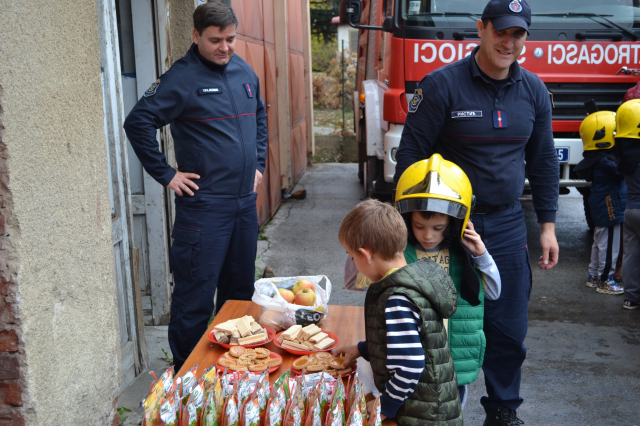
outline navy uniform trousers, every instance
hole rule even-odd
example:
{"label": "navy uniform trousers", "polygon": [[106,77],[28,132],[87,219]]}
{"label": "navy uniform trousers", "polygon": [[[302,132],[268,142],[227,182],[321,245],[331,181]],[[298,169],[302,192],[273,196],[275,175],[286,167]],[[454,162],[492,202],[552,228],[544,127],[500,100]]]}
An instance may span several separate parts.
{"label": "navy uniform trousers", "polygon": [[524,345],[528,324],[528,304],[532,286],[532,278],[527,245],[527,233],[522,206],[518,201],[504,210],[488,215],[472,215],[471,219],[478,234],[482,237],[487,249],[497,264],[502,284],[501,294],[498,300],[493,301],[485,298],[484,330],[486,338],[486,349],[483,367],[486,388],[488,396],[482,397],[481,402],[487,413],[495,412],[499,403],[515,411],[521,404],[523,400],[520,396],[521,367],[526,357],[526,349]]}
{"label": "navy uniform trousers", "polygon": [[256,206],[257,193],[252,193],[241,198],[176,197],[176,216],[172,235],[173,241],[170,252],[170,262],[174,279],[174,287],[171,304],[171,315],[168,332],[169,342],[177,372],[206,331],[209,318],[214,310],[214,296],[217,288],[216,310],[220,309],[227,300],[251,300],[255,278],[255,260],[259,228]]}

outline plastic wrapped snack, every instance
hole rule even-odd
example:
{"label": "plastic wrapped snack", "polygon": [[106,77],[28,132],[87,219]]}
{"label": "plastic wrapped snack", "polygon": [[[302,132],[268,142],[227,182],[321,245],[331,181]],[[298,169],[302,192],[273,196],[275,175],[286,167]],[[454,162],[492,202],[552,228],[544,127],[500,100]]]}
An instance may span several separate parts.
{"label": "plastic wrapped snack", "polygon": [[198,366],[199,365],[195,365],[195,366],[185,373],[182,377],[182,392],[181,397],[184,398],[190,394],[192,389],[196,386],[197,382],[195,376]]}
{"label": "plastic wrapped snack", "polygon": [[239,426],[239,415],[238,408],[237,395],[235,390],[227,399],[224,409],[222,424],[222,426]]}
{"label": "plastic wrapped snack", "polygon": [[258,399],[258,404],[260,411],[260,421],[262,425],[264,422],[266,409],[268,401],[269,393],[269,385],[268,372],[264,371],[260,376],[255,386],[254,394],[254,398]]}
{"label": "plastic wrapped snack", "polygon": [[169,397],[164,399],[161,404],[159,416],[160,416],[161,425],[170,426],[176,426],[178,418],[176,412],[175,395],[170,395]]}
{"label": "plastic wrapped snack", "polygon": [[305,424],[305,426],[322,426],[321,408],[317,392],[315,388],[309,392],[307,409],[307,414]]}
{"label": "plastic wrapped snack", "polygon": [[145,400],[143,404],[144,412],[144,417],[146,425],[154,425],[158,423],[159,417],[159,412],[161,401],[165,397],[164,392],[164,386],[162,376],[152,387],[148,397]]}
{"label": "plastic wrapped snack", "polygon": [[205,392],[209,391],[213,386],[215,381],[217,378],[217,371],[214,365],[206,369],[201,380],[205,381],[204,382],[204,388]]}
{"label": "plastic wrapped snack", "polygon": [[354,401],[354,403],[351,408],[350,413],[349,419],[347,423],[347,426],[363,426],[363,416],[358,401]]}
{"label": "plastic wrapped snack", "polygon": [[373,405],[373,407],[371,413],[369,413],[370,417],[369,416],[368,426],[382,426],[380,398],[379,394]]}
{"label": "plastic wrapped snack", "polygon": [[216,405],[215,392],[213,389],[211,389],[205,393],[205,402],[202,414],[201,422],[201,426],[218,426],[217,417],[218,414]]}
{"label": "plastic wrapped snack", "polygon": [[329,411],[325,425],[330,426],[345,426],[344,415],[344,410],[342,400],[338,400],[337,405]]}
{"label": "plastic wrapped snack", "polygon": [[289,406],[285,416],[284,426],[302,426],[302,420],[303,414],[298,403],[298,399],[296,394],[301,390],[297,386],[293,393],[293,396],[289,404]]}
{"label": "plastic wrapped snack", "polygon": [[237,394],[238,402],[237,400],[238,409],[239,411],[242,406],[248,399],[251,395],[251,385],[249,373],[245,372],[238,382],[237,387]]}
{"label": "plastic wrapped snack", "polygon": [[[328,305],[331,292],[331,283],[325,275],[319,276],[307,276],[264,278],[255,282],[252,301],[264,307],[258,321],[262,326],[268,326],[280,331],[296,324],[305,326],[311,324],[321,324],[328,313]],[[279,293],[278,289],[292,289],[295,283],[301,280],[307,280],[313,284],[316,300],[314,306],[305,306],[288,303]]]}
{"label": "plastic wrapped snack", "polygon": [[329,384],[325,380],[324,375],[316,386],[316,390],[321,409],[321,419],[325,419],[330,408],[331,390]]}
{"label": "plastic wrapped snack", "polygon": [[244,405],[242,409],[241,426],[260,426],[260,410],[259,403],[258,399],[254,396],[247,401]]}

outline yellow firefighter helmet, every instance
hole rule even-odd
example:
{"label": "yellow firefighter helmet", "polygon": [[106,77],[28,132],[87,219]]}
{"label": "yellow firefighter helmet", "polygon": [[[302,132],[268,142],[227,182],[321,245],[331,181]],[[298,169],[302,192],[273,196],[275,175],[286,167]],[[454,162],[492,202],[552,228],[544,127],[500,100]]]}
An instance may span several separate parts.
{"label": "yellow firefighter helmet", "polygon": [[618,108],[616,116],[617,131],[615,137],[619,138],[640,139],[640,99],[633,99],[624,103]]}
{"label": "yellow firefighter helmet", "polygon": [[396,191],[396,206],[401,214],[417,211],[430,211],[445,214],[462,220],[462,228],[460,238],[464,237],[464,230],[475,204],[475,199],[469,179],[462,169],[454,163],[443,159],[440,154],[434,154],[431,158],[417,162],[407,168],[399,179]]}
{"label": "yellow firefighter helmet", "polygon": [[584,151],[607,149],[611,148],[615,145],[614,134],[616,127],[616,114],[611,111],[600,111],[591,114],[584,119],[580,125],[579,132],[583,143]]}

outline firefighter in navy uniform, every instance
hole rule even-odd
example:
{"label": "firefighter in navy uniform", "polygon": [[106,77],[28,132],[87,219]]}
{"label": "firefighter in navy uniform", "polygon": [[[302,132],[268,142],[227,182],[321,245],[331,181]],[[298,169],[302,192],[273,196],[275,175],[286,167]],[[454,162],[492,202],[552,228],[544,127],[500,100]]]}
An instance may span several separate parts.
{"label": "firefighter in navy uniform", "polygon": [[[169,330],[169,342],[177,372],[205,331],[214,307],[214,295],[217,287],[216,310],[220,309],[227,299],[250,300],[253,292],[257,238],[259,230],[256,205],[256,188],[261,181],[265,166],[267,147],[266,111],[261,97],[258,77],[248,64],[237,55],[233,55],[238,21],[232,9],[222,3],[212,2],[199,6],[194,13],[193,44],[185,57],[179,60],[147,90],[126,119],[124,126],[128,139],[146,171],[159,183],[176,191],[176,216],[172,234],[173,242],[170,253],[170,261],[175,285],[172,297]],[[158,148],[156,129],[171,124],[178,170],[171,168]]]}
{"label": "firefighter in navy uniform", "polygon": [[397,155],[396,182],[407,167],[436,153],[460,166],[470,179],[478,203],[470,219],[497,263],[502,283],[502,291],[498,300],[485,300],[484,330],[487,344],[483,368],[487,393],[481,400],[486,412],[485,426],[523,424],[515,413],[523,400],[520,396],[521,367],[527,354],[523,343],[527,332],[528,306],[532,283],[524,212],[518,200],[524,189],[525,173],[531,184],[534,206],[541,228],[540,236],[542,255],[538,264],[543,269],[550,269],[557,263],[559,251],[555,233],[555,219],[558,206],[559,166],[554,145],[551,122],[551,102],[547,89],[537,76],[521,68],[516,60],[522,51],[531,20],[531,10],[525,0],[490,0],[477,24],[481,42],[469,56],[432,72],[422,80],[410,105]]}

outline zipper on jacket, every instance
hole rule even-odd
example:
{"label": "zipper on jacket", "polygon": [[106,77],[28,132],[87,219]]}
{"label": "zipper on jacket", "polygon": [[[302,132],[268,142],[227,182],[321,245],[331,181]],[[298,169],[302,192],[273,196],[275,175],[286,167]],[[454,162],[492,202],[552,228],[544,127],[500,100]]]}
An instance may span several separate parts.
{"label": "zipper on jacket", "polygon": [[243,188],[246,168],[246,152],[244,144],[242,132],[239,121],[238,112],[233,96],[232,91],[230,87],[226,78],[226,67],[222,74],[225,85],[229,93],[229,95],[234,112],[235,116],[236,126],[237,127],[243,152],[243,159],[242,174],[240,186],[238,192],[238,196],[240,196]]}
{"label": "zipper on jacket", "polygon": [[203,173],[204,151],[204,148],[200,148],[200,156],[199,160],[198,169],[197,173],[202,177]]}

